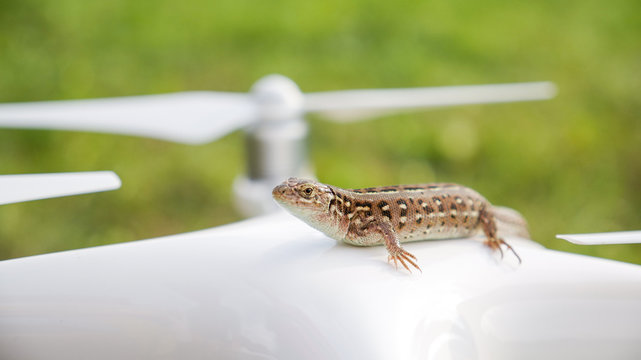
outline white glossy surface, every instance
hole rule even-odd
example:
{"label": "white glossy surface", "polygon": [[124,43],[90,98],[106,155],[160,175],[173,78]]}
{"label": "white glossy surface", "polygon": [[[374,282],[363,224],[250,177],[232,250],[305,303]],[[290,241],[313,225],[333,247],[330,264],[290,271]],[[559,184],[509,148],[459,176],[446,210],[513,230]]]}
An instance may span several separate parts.
{"label": "white glossy surface", "polygon": [[591,233],[585,234],[560,234],[555,237],[566,240],[573,243],[581,245],[591,245],[614,244],[624,244],[641,243],[641,231],[626,231],[622,232]]}
{"label": "white glossy surface", "polygon": [[387,265],[384,247],[362,248],[339,244],[284,213],[183,235],[0,262],[0,351],[3,359],[111,359],[118,358],[177,359],[200,358],[245,359],[641,359],[641,267],[547,250],[527,240],[509,239],[524,261],[520,267],[511,255],[501,262],[477,238],[411,243],[405,247],[417,256],[424,273],[411,275]]}
{"label": "white glossy surface", "polygon": [[0,175],[0,205],[19,202],[81,194],[112,190],[120,188],[121,182],[119,178],[114,172],[108,171],[100,171],[96,172],[59,173],[37,174],[5,175]]}

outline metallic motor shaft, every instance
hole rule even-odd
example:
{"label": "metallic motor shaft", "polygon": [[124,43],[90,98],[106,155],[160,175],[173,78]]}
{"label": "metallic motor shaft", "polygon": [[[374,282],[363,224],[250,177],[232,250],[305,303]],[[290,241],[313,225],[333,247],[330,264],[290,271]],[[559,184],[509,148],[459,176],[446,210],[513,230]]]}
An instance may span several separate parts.
{"label": "metallic motor shaft", "polygon": [[301,118],[282,123],[266,124],[247,130],[246,135],[246,145],[248,169],[248,177],[253,180],[276,179],[280,181],[289,176],[300,175],[307,157],[306,141],[308,130],[308,126]]}
{"label": "metallic motor shaft", "polygon": [[296,84],[288,78],[278,75],[270,75],[258,81],[252,88],[252,93],[260,105],[262,118],[257,123],[246,130],[247,175],[236,179],[234,186],[236,206],[241,213],[246,216],[254,216],[274,211],[277,207],[271,196],[271,190],[275,185],[292,176],[308,176],[307,151],[306,141],[308,132],[308,127],[302,115],[303,96]]}

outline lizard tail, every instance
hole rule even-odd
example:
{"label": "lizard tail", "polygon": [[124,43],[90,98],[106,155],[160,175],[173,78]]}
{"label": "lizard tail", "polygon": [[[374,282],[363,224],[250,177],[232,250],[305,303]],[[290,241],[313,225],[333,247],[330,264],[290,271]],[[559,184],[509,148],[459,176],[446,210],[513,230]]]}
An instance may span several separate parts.
{"label": "lizard tail", "polygon": [[530,239],[527,222],[523,216],[518,212],[510,208],[498,206],[493,206],[492,209],[497,225],[497,231],[500,235],[507,236],[515,236]]}

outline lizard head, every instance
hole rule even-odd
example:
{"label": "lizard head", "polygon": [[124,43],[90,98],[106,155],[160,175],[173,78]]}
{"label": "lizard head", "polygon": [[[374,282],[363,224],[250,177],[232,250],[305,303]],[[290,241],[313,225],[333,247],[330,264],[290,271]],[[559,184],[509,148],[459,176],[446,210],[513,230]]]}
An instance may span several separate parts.
{"label": "lizard head", "polygon": [[329,203],[334,196],[334,194],[330,187],[312,180],[295,178],[290,178],[274,188],[272,194],[276,201],[287,210],[296,216],[302,218],[308,218],[315,215],[326,214],[329,207]]}

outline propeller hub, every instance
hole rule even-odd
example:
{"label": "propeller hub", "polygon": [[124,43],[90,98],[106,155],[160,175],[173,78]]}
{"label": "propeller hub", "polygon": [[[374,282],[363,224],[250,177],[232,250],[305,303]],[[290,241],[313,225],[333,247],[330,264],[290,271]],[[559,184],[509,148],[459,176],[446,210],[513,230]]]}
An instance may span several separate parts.
{"label": "propeller hub", "polygon": [[259,107],[259,112],[262,120],[270,122],[279,122],[292,120],[301,118],[303,110],[303,95],[298,86],[290,79],[282,75],[272,74],[262,78],[252,86],[251,91]]}

